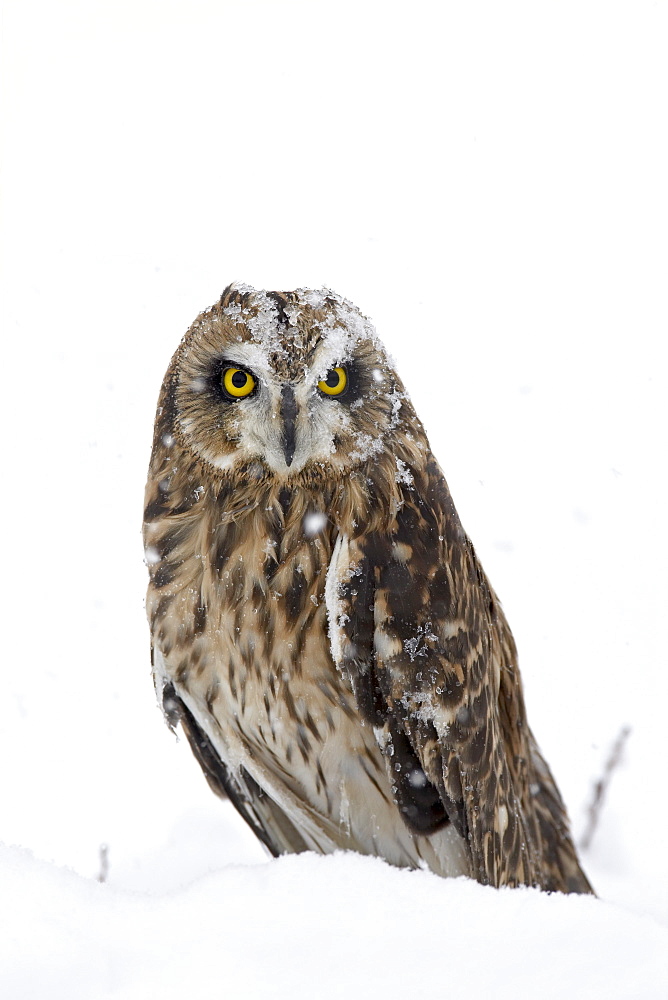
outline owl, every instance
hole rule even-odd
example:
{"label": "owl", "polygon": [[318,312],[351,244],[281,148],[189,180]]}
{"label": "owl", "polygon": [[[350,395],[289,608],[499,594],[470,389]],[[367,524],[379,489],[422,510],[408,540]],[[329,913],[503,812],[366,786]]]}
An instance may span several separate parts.
{"label": "owl", "polygon": [[394,866],[429,869],[441,876],[467,875],[484,884],[587,893],[593,891],[578,862],[561,796],[527,723],[515,643],[497,598],[459,521],[448,487],[405,390],[371,324],[351,303],[328,289],[268,293],[235,283],[190,327],[171,361],[160,392],[145,501],[144,542],[150,577],[147,600],[155,688],[169,724],[182,727],[213,791],[229,799],[273,856],[291,852],[350,850],[381,857]]}

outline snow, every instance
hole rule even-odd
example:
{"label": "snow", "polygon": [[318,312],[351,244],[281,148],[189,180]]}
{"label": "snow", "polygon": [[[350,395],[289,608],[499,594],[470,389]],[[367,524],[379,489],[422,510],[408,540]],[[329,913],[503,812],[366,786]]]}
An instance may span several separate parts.
{"label": "snow", "polygon": [[[2,607],[5,616],[0,766],[0,995],[10,997],[333,996],[430,994],[475,997],[665,997],[668,986],[668,860],[665,853],[666,558],[665,363],[668,186],[666,6],[641,0],[632,5],[589,2],[418,4],[237,0],[121,0],[112,7],[72,1],[4,0],[2,42],[3,237],[2,254],[4,524]],[[155,705],[142,600],[146,583],[140,520],[156,399],[169,360],[193,318],[236,278],[257,288],[333,288],[369,316],[394,360],[449,481],[457,509],[506,611],[518,644],[531,725],[565,795],[578,839],[584,834],[593,786],[621,729],[631,729],[584,862],[599,900],[491,890],[348,855],[269,860],[230,807],[212,796],[184,740],[175,742]],[[109,844],[108,881],[96,882],[102,844]]]}
{"label": "snow", "polygon": [[[250,866],[231,865],[202,877],[179,893],[158,897],[125,893],[38,862],[16,849],[4,850],[3,875],[17,905],[6,932],[5,995],[21,1000],[38,996],[69,1000],[72,996],[145,1000],[147,996],[313,997],[336,998],[359,996],[368,989],[378,996],[412,996],[441,982],[450,996],[537,996],[526,991],[540,981],[540,998],[605,996],[613,1000],[645,995],[642,984],[661,984],[666,933],[650,920],[588,898],[548,897],[534,890],[496,892],[464,879],[441,880],[429,873],[398,871],[377,860],[354,855],[286,857],[270,864]],[[40,940],[40,964],[35,964],[34,940]]]}
{"label": "snow", "polygon": [[303,524],[304,532],[307,537],[312,538],[324,530],[328,522],[328,517],[323,511],[311,511],[304,517]]}
{"label": "snow", "polygon": [[410,486],[413,484],[413,476],[407,465],[401,459],[397,458],[396,463],[397,468],[396,481],[405,485]]}

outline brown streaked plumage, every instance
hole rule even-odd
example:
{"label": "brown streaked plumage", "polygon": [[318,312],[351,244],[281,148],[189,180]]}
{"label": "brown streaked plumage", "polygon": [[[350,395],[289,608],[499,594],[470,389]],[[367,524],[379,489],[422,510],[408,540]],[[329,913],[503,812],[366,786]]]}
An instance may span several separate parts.
{"label": "brown streaked plumage", "polygon": [[228,796],[271,853],[349,849],[380,856],[395,865],[430,868],[440,875],[466,874],[494,886],[527,884],[567,892],[592,892],[576,856],[560,794],[527,724],[515,645],[500,606],[464,531],[424,430],[370,323],[349,302],[326,290],[277,293],[232,284],[216,305],[198,316],[173,357],[160,393],[146,496],[144,538],[151,579],[147,596],[155,683],[169,723],[180,722],[213,790]]}

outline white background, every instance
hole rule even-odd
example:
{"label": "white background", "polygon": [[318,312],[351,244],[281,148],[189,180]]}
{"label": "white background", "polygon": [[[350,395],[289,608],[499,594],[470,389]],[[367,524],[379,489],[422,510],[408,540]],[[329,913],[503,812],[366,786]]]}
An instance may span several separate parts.
{"label": "white background", "polygon": [[[11,959],[3,965],[10,996],[150,996],[161,968],[163,998],[177,991],[182,961],[199,996],[310,996],[313,984],[279,976],[270,986],[256,971],[258,911],[295,931],[272,955],[294,970],[306,934],[314,969],[330,968],[319,995],[344,996],[382,984],[377,954],[393,957],[385,995],[423,983],[437,996],[454,986],[473,995],[554,996],[664,996],[652,941],[668,940],[666,829],[666,366],[668,246],[668,8],[665,2],[401,3],[276,0],[88,3],[5,0],[2,10],[2,375],[3,651],[0,726],[0,840],[27,848],[47,867],[11,848],[2,854]],[[462,518],[509,616],[519,648],[531,723],[567,800],[577,837],[583,834],[592,787],[622,726],[632,729],[584,865],[605,903],[486,890],[351,859],[288,859],[271,864],[230,810],[212,797],[184,743],[175,744],[155,706],[150,677],[140,528],[155,401],[168,360],[191,320],[235,278],[270,290],[325,285],[352,299],[375,322],[422,417]],[[513,962],[490,982],[467,975],[491,940],[480,940],[479,923],[512,929],[496,945]],[[182,927],[195,913],[202,926],[223,928],[213,947],[180,954]],[[429,961],[419,971],[391,943],[408,920]],[[95,879],[100,843],[109,844],[110,880],[102,889],[55,866]],[[364,951],[356,935],[359,886],[368,888]],[[552,971],[541,945],[565,934]],[[568,966],[563,957],[578,939],[592,945]],[[339,954],[354,955],[343,974]],[[627,993],[621,966],[634,977]]]}

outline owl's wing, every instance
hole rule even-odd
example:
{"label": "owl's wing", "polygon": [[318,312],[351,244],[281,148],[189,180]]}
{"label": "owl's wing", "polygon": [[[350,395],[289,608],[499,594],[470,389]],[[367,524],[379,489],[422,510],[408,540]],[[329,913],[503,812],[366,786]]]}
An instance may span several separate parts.
{"label": "owl's wing", "polygon": [[567,891],[591,891],[578,864],[561,798],[528,730],[514,644],[502,611],[460,523],[440,469],[433,459],[421,474],[412,469],[412,484],[402,486],[403,499],[388,531],[338,537],[328,579],[327,597],[332,653],[339,668],[349,677],[362,715],[374,728],[404,821],[418,834],[432,832],[449,819],[467,844],[472,876],[494,886],[526,884]]}
{"label": "owl's wing", "polygon": [[222,798],[228,798],[258,838],[274,857],[287,853],[299,853],[309,850],[300,833],[284,812],[262,789],[247,771],[239,766],[233,771],[224,764],[208,737],[184,702],[176,693],[172,684],[166,684],[162,691],[163,710],[171,727],[180,724],[212,790]]}

